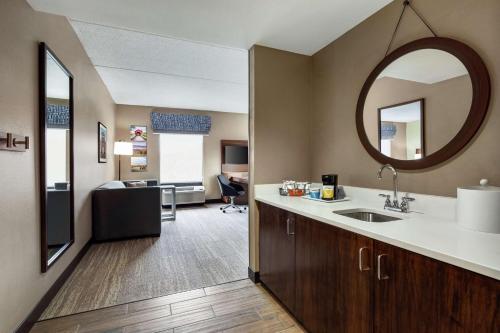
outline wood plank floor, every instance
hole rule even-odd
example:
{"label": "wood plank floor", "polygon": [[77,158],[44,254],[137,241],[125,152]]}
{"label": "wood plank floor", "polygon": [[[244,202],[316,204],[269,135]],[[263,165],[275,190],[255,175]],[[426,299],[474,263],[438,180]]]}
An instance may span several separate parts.
{"label": "wood plank floor", "polygon": [[38,322],[30,332],[35,333],[51,333],[64,332],[68,333],[99,332],[127,333],[132,332],[167,332],[171,333],[204,332],[281,332],[285,333],[304,332],[288,313],[259,285],[255,285],[249,279],[229,283],[141,301]]}
{"label": "wood plank floor", "polygon": [[40,318],[47,319],[181,292],[248,278],[248,215],[238,213],[224,214],[220,212],[218,204],[178,209],[176,221],[162,223],[162,233],[160,238],[146,238],[108,243],[94,244]]}

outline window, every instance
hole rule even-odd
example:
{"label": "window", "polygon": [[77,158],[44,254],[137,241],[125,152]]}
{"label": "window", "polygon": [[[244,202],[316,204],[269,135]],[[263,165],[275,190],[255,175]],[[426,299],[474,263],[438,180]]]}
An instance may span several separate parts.
{"label": "window", "polygon": [[173,134],[160,134],[160,182],[163,183],[201,182],[203,179],[203,135]]}
{"label": "window", "polygon": [[381,142],[381,152],[382,154],[390,157],[391,155],[391,139],[382,139]]}
{"label": "window", "polygon": [[46,168],[47,172],[47,187],[53,187],[55,182],[68,182],[69,168],[68,148],[69,146],[68,141],[69,139],[68,130],[64,129],[60,129],[48,128],[46,134],[46,156],[47,164]]}

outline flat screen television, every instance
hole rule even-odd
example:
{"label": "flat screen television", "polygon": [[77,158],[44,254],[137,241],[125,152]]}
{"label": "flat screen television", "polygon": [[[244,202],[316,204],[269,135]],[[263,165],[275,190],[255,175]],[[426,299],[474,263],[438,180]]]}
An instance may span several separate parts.
{"label": "flat screen television", "polygon": [[248,164],[248,147],[242,146],[231,146],[227,145],[229,146],[225,146],[225,164]]}

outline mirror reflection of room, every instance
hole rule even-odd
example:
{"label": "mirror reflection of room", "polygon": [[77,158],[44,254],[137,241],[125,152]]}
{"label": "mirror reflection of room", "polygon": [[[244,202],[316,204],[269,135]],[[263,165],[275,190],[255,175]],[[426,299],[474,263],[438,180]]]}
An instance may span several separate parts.
{"label": "mirror reflection of room", "polygon": [[364,111],[364,127],[371,145],[387,156],[400,160],[413,160],[422,158],[431,154],[442,148],[456,136],[466,119],[472,102],[472,84],[467,70],[460,60],[449,53],[434,49],[424,49],[408,53],[394,61],[381,72],[371,87],[367,96]]}
{"label": "mirror reflection of room", "polygon": [[385,155],[394,159],[407,160],[413,160],[422,158],[424,144],[423,139],[424,99],[415,101],[411,101],[391,106],[384,107],[379,109],[378,121],[379,131],[379,150]]}
{"label": "mirror reflection of room", "polygon": [[46,150],[46,181],[47,201],[46,208],[48,259],[49,263],[63,247],[71,241],[71,220],[70,167],[70,116],[69,93],[70,85],[69,78],[66,73],[52,56],[47,51],[46,102],[46,140],[45,144]]}

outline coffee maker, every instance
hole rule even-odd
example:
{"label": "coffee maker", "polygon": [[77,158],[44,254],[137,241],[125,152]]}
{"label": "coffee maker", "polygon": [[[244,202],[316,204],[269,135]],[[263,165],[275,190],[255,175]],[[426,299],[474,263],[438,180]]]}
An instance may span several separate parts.
{"label": "coffee maker", "polygon": [[336,174],[325,174],[327,175],[322,175],[322,181],[323,185],[321,199],[324,200],[332,200],[337,199],[338,189],[338,175]]}

